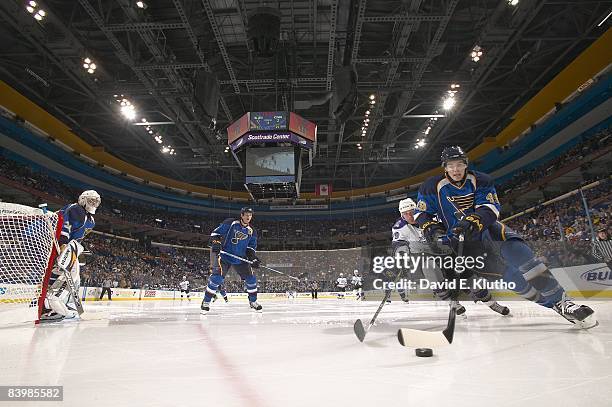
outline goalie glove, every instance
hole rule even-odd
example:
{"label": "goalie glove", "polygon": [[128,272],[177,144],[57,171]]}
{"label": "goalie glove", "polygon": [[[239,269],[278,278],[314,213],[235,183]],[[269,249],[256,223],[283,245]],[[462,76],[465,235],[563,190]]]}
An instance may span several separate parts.
{"label": "goalie glove", "polygon": [[478,237],[483,230],[484,226],[482,222],[480,217],[476,214],[469,214],[471,215],[464,216],[455,226],[452,230],[453,234],[457,236],[463,234],[466,241],[474,240]]}

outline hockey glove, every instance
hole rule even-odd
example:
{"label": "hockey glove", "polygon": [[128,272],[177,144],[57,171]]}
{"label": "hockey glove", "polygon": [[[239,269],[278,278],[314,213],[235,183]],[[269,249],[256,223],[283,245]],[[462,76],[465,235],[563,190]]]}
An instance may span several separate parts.
{"label": "hockey glove", "polygon": [[457,235],[464,234],[464,238],[468,241],[473,240],[483,231],[484,227],[479,216],[475,214],[471,214],[464,217],[457,223],[453,229],[453,234]]}
{"label": "hockey glove", "polygon": [[440,238],[444,236],[446,231],[444,227],[441,223],[433,221],[429,221],[422,225],[423,234],[426,240],[431,243],[437,243]]}
{"label": "hockey glove", "polygon": [[248,260],[251,261],[251,267],[257,269],[260,267],[260,261],[258,257],[256,255],[254,250],[250,248],[248,248],[246,253],[247,257]]}
{"label": "hockey glove", "polygon": [[213,239],[212,239],[210,244],[211,250],[214,253],[219,254],[221,251],[222,247],[222,243],[220,239],[215,239],[217,238]]}

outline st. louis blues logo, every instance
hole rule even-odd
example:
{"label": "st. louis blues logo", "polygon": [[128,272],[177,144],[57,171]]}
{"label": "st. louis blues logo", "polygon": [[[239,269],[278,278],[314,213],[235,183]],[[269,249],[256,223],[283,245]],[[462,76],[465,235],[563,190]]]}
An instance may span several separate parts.
{"label": "st. louis blues logo", "polygon": [[248,234],[246,234],[239,230],[236,230],[234,236],[231,240],[231,242],[235,245],[237,245],[238,244],[240,240],[244,240],[248,238]]}
{"label": "st. louis blues logo", "polygon": [[457,219],[461,219],[464,215],[467,210],[472,208],[474,204],[474,193],[470,193],[465,195],[447,196],[447,200],[451,203],[455,210],[454,214]]}

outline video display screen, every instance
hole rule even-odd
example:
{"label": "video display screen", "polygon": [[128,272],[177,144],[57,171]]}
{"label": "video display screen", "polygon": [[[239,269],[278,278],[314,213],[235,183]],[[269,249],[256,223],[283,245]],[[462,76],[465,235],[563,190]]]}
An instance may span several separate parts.
{"label": "video display screen", "polygon": [[246,150],[246,177],[283,175],[295,175],[295,156],[293,147],[272,147],[268,148],[251,148]]}
{"label": "video display screen", "polygon": [[275,130],[287,130],[287,113],[282,111],[280,112],[250,112],[250,130],[260,131]]}

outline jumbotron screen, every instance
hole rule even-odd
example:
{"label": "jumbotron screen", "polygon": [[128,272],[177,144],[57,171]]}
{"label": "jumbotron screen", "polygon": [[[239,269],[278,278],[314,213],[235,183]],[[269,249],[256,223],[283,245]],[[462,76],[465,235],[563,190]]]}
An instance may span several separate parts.
{"label": "jumbotron screen", "polygon": [[250,130],[260,131],[277,130],[287,130],[287,113],[282,111],[278,112],[250,112]]}
{"label": "jumbotron screen", "polygon": [[246,177],[295,175],[295,153],[293,147],[272,147],[268,148],[251,148],[246,151]]}

